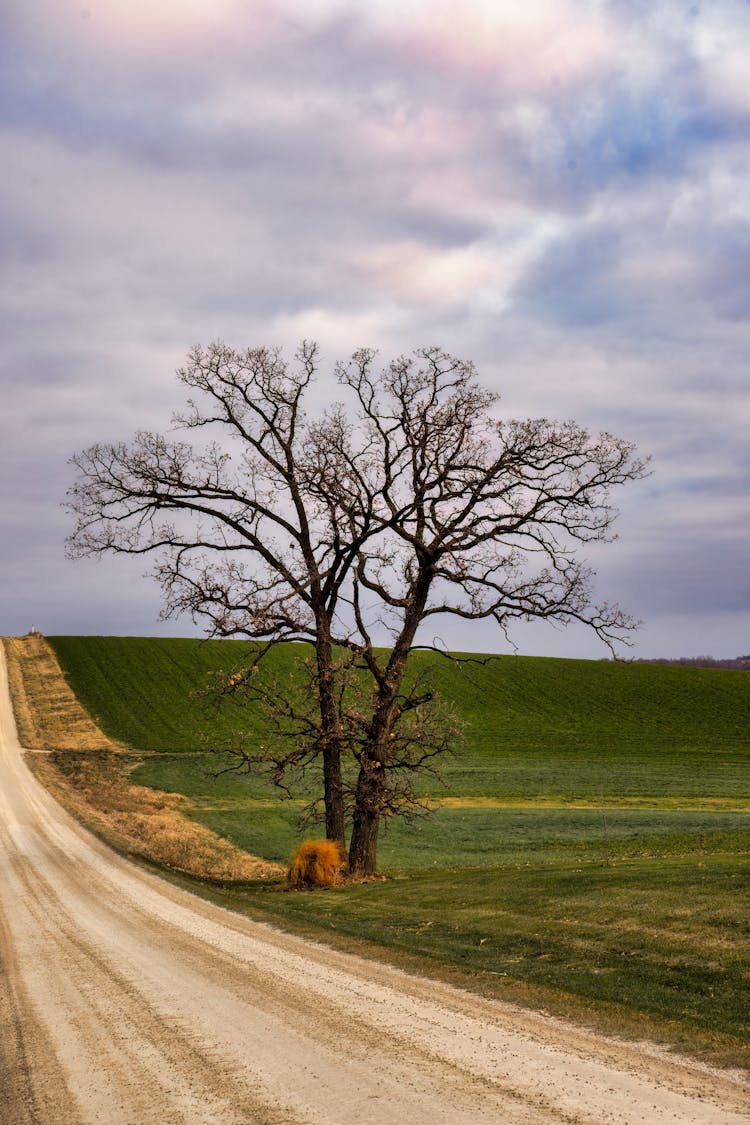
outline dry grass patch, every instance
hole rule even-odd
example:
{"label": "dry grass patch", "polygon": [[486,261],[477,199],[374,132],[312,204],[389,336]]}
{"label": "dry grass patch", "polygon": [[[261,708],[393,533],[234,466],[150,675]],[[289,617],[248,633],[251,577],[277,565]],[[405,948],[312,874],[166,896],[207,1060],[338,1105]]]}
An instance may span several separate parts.
{"label": "dry grass patch", "polygon": [[55,751],[45,755],[29,755],[29,762],[35,774],[66,808],[93,830],[119,849],[173,870],[200,877],[236,882],[278,877],[284,873],[282,867],[250,855],[184,815],[187,799],[178,794],[162,793],[129,783],[128,775],[138,760],[129,755],[107,752],[78,754],[70,751]]}
{"label": "dry grass patch", "polygon": [[442,797],[429,800],[430,808],[461,809],[516,809],[627,810],[640,811],[665,810],[709,812],[750,812],[750,802],[747,798],[702,796],[698,797],[672,796],[609,796],[604,794],[590,798],[569,798],[557,796],[536,796],[532,798],[477,796]]}
{"label": "dry grass patch", "polygon": [[31,633],[23,637],[4,638],[9,684],[20,741],[25,748],[43,750],[63,749],[70,750],[91,750],[111,749],[116,746],[97,726],[81,705],[66,681],[53,651],[43,636],[37,633]]}

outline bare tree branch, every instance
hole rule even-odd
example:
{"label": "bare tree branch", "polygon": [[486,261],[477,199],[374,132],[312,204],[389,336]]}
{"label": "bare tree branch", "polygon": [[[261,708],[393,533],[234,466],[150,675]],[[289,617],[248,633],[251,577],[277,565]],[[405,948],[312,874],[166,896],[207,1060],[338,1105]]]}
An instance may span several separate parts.
{"label": "bare tree branch", "polygon": [[[141,432],[131,445],[96,445],[72,458],[77,475],[67,504],[77,520],[68,545],[71,556],[154,553],[167,617],[184,613],[207,623],[211,636],[251,638],[261,646],[247,667],[214,688],[215,698],[263,710],[269,735],[261,747],[239,736],[228,748],[237,769],[264,771],[285,793],[311,771],[320,771],[327,835],[343,844],[346,819],[351,818],[350,866],[357,871],[374,871],[378,828],[383,816],[419,814],[426,806],[413,786],[454,744],[459,725],[439,707],[431,686],[409,681],[412,651],[426,647],[417,635],[426,621],[443,616],[494,621],[505,637],[517,620],[579,621],[590,627],[610,650],[625,642],[636,623],[618,607],[594,601],[592,573],[577,555],[582,544],[613,539],[612,489],[647,473],[632,444],[606,433],[593,435],[572,421],[497,419],[497,396],[480,385],[473,365],[430,346],[378,368],[376,352],[363,348],[334,370],[354,409],[338,404],[309,420],[302,407],[320,366],[317,344],[303,342],[289,366],[278,349],[234,350],[221,343],[192,348],[178,376],[192,396],[175,423],[184,430],[222,435],[202,448]],[[305,689],[267,679],[264,657],[271,647],[291,640],[310,644]]]}

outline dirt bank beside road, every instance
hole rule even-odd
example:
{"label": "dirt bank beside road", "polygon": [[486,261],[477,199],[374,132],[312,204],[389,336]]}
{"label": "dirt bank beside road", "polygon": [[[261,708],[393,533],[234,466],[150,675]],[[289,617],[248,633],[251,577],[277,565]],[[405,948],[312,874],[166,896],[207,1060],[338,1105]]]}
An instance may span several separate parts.
{"label": "dirt bank beside road", "polygon": [[85,711],[65,679],[52,648],[43,636],[34,632],[28,636],[4,639],[8,678],[17,725],[24,748],[42,752],[28,758],[28,765],[44,785],[73,815],[122,852],[142,858],[170,870],[232,882],[277,877],[285,874],[282,866],[249,854],[183,814],[187,799],[176,793],[164,793],[131,784],[129,774],[142,757],[108,738]]}

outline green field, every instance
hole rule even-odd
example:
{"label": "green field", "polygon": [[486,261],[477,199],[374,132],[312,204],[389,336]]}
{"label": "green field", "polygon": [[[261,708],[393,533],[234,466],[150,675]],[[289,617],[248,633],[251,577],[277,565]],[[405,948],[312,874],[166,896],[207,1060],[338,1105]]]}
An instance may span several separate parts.
{"label": "green field", "polygon": [[[389,821],[378,856],[389,881],[315,894],[283,893],[263,885],[225,892],[231,903],[339,941],[366,941],[480,989],[676,1042],[721,1060],[750,1065],[750,861],[750,674],[740,671],[503,656],[481,664],[458,664],[420,653],[442,697],[451,703],[465,724],[464,742],[445,764],[440,784],[425,784],[424,794],[444,802],[436,814],[411,826]],[[107,733],[148,754],[132,776],[139,783],[186,794],[191,816],[255,854],[285,862],[299,835],[298,819],[305,798],[282,802],[262,779],[213,774],[219,761],[206,747],[227,737],[240,720],[251,733],[263,733],[262,717],[229,710],[210,715],[197,693],[211,670],[230,672],[248,661],[244,642],[80,637],[49,638],[76,693]],[[294,677],[301,650],[291,646],[274,654],[278,677]]]}

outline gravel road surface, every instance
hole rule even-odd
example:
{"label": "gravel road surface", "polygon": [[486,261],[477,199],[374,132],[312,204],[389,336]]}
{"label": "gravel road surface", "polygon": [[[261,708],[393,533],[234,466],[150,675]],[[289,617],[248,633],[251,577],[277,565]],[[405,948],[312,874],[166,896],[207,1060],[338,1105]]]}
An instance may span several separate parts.
{"label": "gravel road surface", "polygon": [[526,1012],[298,939],[213,906],[173,887],[114,854],[69,817],[26,769],[8,698],[4,655],[0,644],[0,1119],[4,1125],[227,1123],[398,1123],[402,1125],[472,1123],[713,1123],[723,1125],[750,1121],[750,1088],[738,1078],[641,1046],[610,1041],[539,1014]]}

